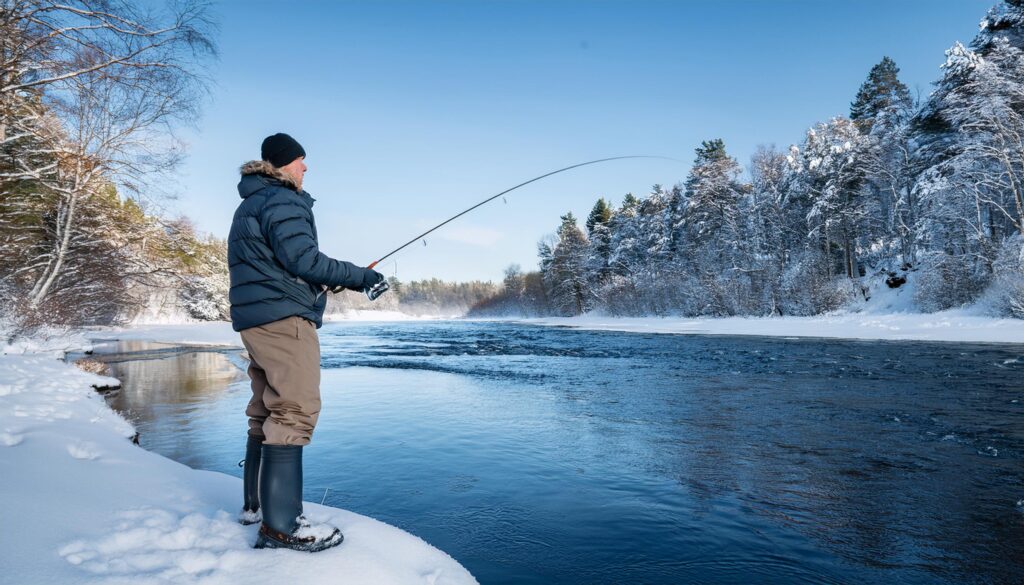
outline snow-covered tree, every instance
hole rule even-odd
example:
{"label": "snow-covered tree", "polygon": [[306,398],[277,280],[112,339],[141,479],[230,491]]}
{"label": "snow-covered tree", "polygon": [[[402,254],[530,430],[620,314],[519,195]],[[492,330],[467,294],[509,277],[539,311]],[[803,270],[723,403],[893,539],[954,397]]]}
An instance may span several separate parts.
{"label": "snow-covered tree", "polygon": [[863,167],[865,196],[872,212],[878,212],[866,221],[860,234],[865,259],[876,264],[899,253],[901,264],[906,265],[915,262],[913,228],[917,213],[916,202],[911,188],[913,179],[911,162],[910,121],[915,113],[915,103],[906,87],[898,78],[899,69],[889,57],[884,57],[881,62],[873,67],[851,107],[851,119],[866,137],[855,155]]}
{"label": "snow-covered tree", "polygon": [[627,277],[641,267],[645,262],[642,249],[642,235],[639,228],[637,217],[640,201],[631,193],[627,193],[624,197],[622,203],[609,222],[609,226],[611,242],[611,252],[609,258],[609,266],[613,274],[622,277]]}
{"label": "snow-covered tree", "polygon": [[780,314],[782,304],[780,287],[782,276],[794,252],[802,248],[806,232],[805,211],[796,207],[787,197],[787,181],[791,170],[787,155],[772,147],[761,146],[754,153],[750,164],[751,190],[744,214],[745,220],[744,231],[748,240],[748,251],[750,255],[747,261],[758,281],[759,298],[753,300],[760,303],[762,311],[771,314]]}
{"label": "snow-covered tree", "polygon": [[741,216],[741,204],[750,186],[741,181],[742,168],[736,160],[727,154],[724,142],[720,139],[703,142],[697,150],[694,164],[684,184],[686,208],[683,223],[685,227],[684,250],[676,252],[684,259],[684,270],[698,279],[702,290],[694,293],[697,299],[703,299],[703,307],[699,311],[715,314],[734,314],[740,310],[740,299],[745,293],[746,269],[742,260],[750,256],[743,228],[744,220]]}
{"label": "snow-covered tree", "polygon": [[[174,123],[193,120],[203,85],[199,63],[212,52],[207,7],[191,0],[162,7],[114,0],[106,2],[21,0],[0,6],[0,154],[0,204],[11,213],[0,220],[0,253],[14,246],[26,262],[5,278],[25,303],[21,311],[74,319],[110,320],[118,311],[104,304],[123,299],[124,279],[155,271],[140,268],[120,226],[104,223],[127,209],[119,199],[128,191],[142,197],[142,186],[153,187],[160,179],[159,172],[173,167],[179,155],[170,130]],[[107,279],[101,286],[92,282],[101,275]]]}
{"label": "snow-covered tree", "polygon": [[586,223],[589,242],[585,264],[585,273],[588,289],[593,293],[595,304],[604,302],[603,289],[611,274],[610,263],[612,245],[609,224],[615,210],[601,197],[595,204],[589,215]]}
{"label": "snow-covered tree", "polygon": [[884,56],[882,61],[872,67],[867,79],[861,86],[851,107],[850,117],[864,133],[870,133],[876,120],[893,112],[906,111],[912,107],[912,100],[909,90],[898,78],[899,69],[891,58]]}
{"label": "snow-covered tree", "polygon": [[696,159],[685,182],[686,218],[693,246],[710,248],[713,253],[728,252],[740,239],[740,220],[738,216],[739,201],[746,189],[740,178],[742,170],[738,162],[726,153],[724,141],[717,139],[703,142],[696,152]]}
{"label": "snow-covered tree", "polygon": [[[810,238],[817,243],[826,259],[837,253],[841,260],[841,273],[852,279],[860,278],[860,268],[858,260],[859,237],[868,229],[867,224],[878,213],[871,207],[874,202],[865,196],[864,185],[866,170],[861,154],[867,143],[865,137],[850,119],[838,117],[827,123],[820,123],[808,131],[801,150],[800,171],[797,188],[804,192],[811,205],[807,218]],[[830,280],[835,274],[833,264],[829,260],[824,277]]]}
{"label": "snow-covered tree", "polygon": [[[836,309],[869,292],[860,276],[890,276],[894,270],[916,280],[919,304],[928,311],[974,302],[987,289],[984,301],[1002,314],[1019,316],[1024,296],[1024,267],[1021,252],[1024,230],[1024,0],[1004,0],[990,10],[970,47],[956,43],[949,51],[934,92],[919,105],[901,81],[896,63],[887,56],[873,67],[851,103],[850,118],[838,117],[810,128],[803,143],[784,152],[762,147],[752,158],[748,185],[720,139],[702,142],[686,182],[670,190],[657,186],[644,199],[629,195],[612,215],[601,200],[587,218],[586,301],[615,314],[813,314]],[[547,283],[562,237],[540,246],[541,268]],[[564,289],[559,295],[560,311],[566,310]]]}
{"label": "snow-covered tree", "polygon": [[575,216],[571,212],[561,217],[562,222],[557,233],[558,242],[551,248],[550,260],[543,271],[544,280],[547,286],[552,304],[559,313],[567,315],[579,315],[590,307],[585,269],[588,243],[586,237],[577,224]]}
{"label": "snow-covered tree", "polygon": [[913,154],[918,170],[913,192],[921,208],[915,227],[917,244],[923,251],[924,267],[929,273],[918,290],[921,303],[934,308],[952,307],[976,299],[995,276],[997,259],[1005,239],[1024,232],[1024,118],[1024,29],[1024,11],[1019,2],[1003,2],[994,7],[982,22],[980,32],[969,47],[957,43],[946,52],[943,75],[915,122],[915,141],[919,146]]}

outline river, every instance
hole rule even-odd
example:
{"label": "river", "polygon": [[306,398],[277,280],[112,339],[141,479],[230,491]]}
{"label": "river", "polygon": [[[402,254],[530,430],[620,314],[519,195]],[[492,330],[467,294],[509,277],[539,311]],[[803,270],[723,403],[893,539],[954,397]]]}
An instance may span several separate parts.
{"label": "river", "polygon": [[[451,554],[484,584],[873,583],[1024,583],[1024,346],[593,332],[501,322],[436,321],[376,324],[329,324],[321,329],[323,410],[314,440],[305,455],[305,499],[353,510],[403,528]],[[239,352],[123,342],[96,348],[125,386],[108,401],[137,425],[143,446],[193,467],[241,475],[248,387]]]}

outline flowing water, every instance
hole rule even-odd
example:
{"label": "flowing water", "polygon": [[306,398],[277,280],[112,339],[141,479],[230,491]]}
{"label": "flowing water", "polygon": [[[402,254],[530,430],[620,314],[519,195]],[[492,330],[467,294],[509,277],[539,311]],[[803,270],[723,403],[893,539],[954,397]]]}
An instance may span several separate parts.
{"label": "flowing water", "polygon": [[[393,324],[330,324],[321,329],[323,410],[313,443],[305,452],[305,499],[342,507],[397,525],[446,551],[486,584],[871,583],[1024,583],[1024,345],[856,341],[592,332],[483,321]],[[143,353],[103,355],[125,386],[109,400],[138,425],[143,446],[191,466],[240,476],[246,425],[243,411],[249,392],[238,350],[214,351],[149,345],[105,349]]]}

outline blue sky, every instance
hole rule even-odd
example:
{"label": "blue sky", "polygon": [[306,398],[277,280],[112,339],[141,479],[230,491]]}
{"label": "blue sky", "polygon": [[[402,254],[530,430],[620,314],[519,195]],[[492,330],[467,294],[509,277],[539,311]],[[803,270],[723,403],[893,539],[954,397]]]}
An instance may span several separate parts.
{"label": "blue sky", "polygon": [[[925,97],[940,74],[943,52],[957,40],[969,43],[992,0],[642,1],[419,1],[399,2],[223,2],[215,7],[221,21],[220,60],[212,67],[216,83],[197,127],[182,133],[190,147],[171,212],[190,216],[200,230],[225,237],[237,202],[237,168],[242,162],[259,157],[259,143],[268,134],[287,131],[307,150],[306,188],[313,196],[323,252],[364,266],[428,227],[490,195],[549,170],[592,159],[629,154],[658,154],[690,161],[701,140],[720,137],[745,167],[757,145],[799,143],[808,126],[848,112],[850,102],[871,67],[886,54],[895,60],[909,88]],[[583,218],[600,195],[618,203],[626,192],[644,195],[655,182],[670,185],[685,179],[689,165],[662,161],[623,161],[576,170],[533,184],[476,211],[382,265],[384,272],[406,280],[425,278],[498,280],[509,263],[536,268],[536,242],[555,229],[566,210]]]}

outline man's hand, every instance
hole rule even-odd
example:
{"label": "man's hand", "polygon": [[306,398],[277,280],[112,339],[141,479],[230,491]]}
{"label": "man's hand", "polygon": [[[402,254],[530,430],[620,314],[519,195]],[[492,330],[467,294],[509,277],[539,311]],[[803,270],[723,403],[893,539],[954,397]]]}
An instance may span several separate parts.
{"label": "man's hand", "polygon": [[372,269],[366,269],[363,281],[363,290],[368,290],[385,279],[384,275]]}
{"label": "man's hand", "polygon": [[371,288],[385,279],[384,275],[371,269],[365,269],[364,277],[361,283],[358,287],[354,287],[336,286],[329,289],[333,294],[338,294],[346,290],[352,290],[358,292],[363,292]]}

